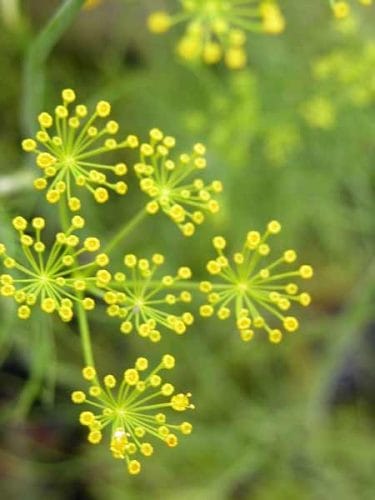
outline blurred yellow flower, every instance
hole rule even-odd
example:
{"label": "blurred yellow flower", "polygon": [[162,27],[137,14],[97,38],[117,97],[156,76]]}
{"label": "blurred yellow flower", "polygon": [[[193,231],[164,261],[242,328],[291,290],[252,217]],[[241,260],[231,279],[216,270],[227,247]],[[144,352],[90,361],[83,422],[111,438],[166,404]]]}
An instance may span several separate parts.
{"label": "blurred yellow flower", "polygon": [[[329,0],[334,15],[336,19],[345,19],[350,15],[351,11],[351,7],[348,1],[344,0]],[[358,3],[364,6],[369,6],[373,5],[373,0],[357,0]]]}
{"label": "blurred yellow flower", "polygon": [[182,11],[174,15],[164,11],[158,11],[151,14],[148,19],[148,28],[154,33],[160,34],[165,32],[175,25],[183,22],[187,22],[185,33],[177,45],[177,52],[181,58],[189,61],[201,59],[208,64],[214,64],[223,59],[228,67],[232,69],[240,69],[246,65],[247,57],[245,48],[246,38],[246,32],[273,34],[280,34],[285,29],[285,21],[278,5],[275,0],[249,0],[245,1],[229,0],[180,0]]}

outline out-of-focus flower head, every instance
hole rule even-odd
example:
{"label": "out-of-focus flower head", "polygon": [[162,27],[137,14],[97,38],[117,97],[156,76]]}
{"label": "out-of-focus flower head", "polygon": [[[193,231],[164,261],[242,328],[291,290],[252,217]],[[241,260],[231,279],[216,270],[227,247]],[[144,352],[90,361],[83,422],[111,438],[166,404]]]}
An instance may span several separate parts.
{"label": "out-of-focus flower head", "polygon": [[[351,9],[350,2],[345,0],[329,0],[333,13],[336,19],[347,19],[351,12]],[[373,5],[373,0],[357,0],[357,3],[362,4],[360,5],[368,7],[372,5]]]}
{"label": "out-of-focus flower head", "polygon": [[208,64],[214,64],[224,59],[227,66],[232,69],[239,69],[245,67],[247,60],[245,45],[247,32],[278,34],[284,30],[285,20],[276,1],[270,0],[245,0],[241,1],[235,0],[180,0],[182,11],[172,15],[164,11],[153,12],[148,19],[149,30],[155,33],[163,33],[175,25],[183,22],[187,23],[184,35],[180,40],[177,47],[177,52],[184,60],[194,60],[201,59]]}

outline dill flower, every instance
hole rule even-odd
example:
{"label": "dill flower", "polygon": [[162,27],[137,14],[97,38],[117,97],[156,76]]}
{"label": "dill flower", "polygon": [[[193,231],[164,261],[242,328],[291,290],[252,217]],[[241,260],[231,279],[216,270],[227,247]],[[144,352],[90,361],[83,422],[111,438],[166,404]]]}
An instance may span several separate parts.
{"label": "dill flower", "polygon": [[[338,19],[344,19],[346,18],[350,15],[351,9],[349,2],[344,0],[330,0],[330,4],[335,18]],[[360,5],[365,6],[369,6],[373,5],[373,0],[357,0]]]}
{"label": "dill flower", "polygon": [[205,218],[204,212],[217,213],[219,209],[219,204],[211,195],[222,192],[222,185],[220,181],[216,180],[207,185],[201,178],[191,179],[191,174],[206,169],[205,148],[202,144],[196,144],[190,154],[183,153],[173,160],[170,156],[175,146],[175,138],[168,136],[164,136],[160,130],[153,128],[150,132],[150,142],[140,144],[140,162],[135,165],[134,169],[140,181],[140,189],[153,199],[146,206],[148,214],[154,214],[161,210],[175,222],[185,236],[191,236],[195,231],[195,227],[203,222]]}
{"label": "dill flower", "polygon": [[[96,159],[103,154],[128,147],[133,148],[138,146],[138,139],[134,136],[130,136],[118,142],[114,137],[119,132],[119,124],[113,120],[109,120],[100,126],[96,123],[98,119],[106,119],[110,116],[111,106],[107,101],[99,101],[96,105],[94,112],[90,115],[86,106],[78,103],[72,110],[70,107],[76,99],[75,91],[66,88],[62,93],[63,103],[55,108],[53,117],[50,113],[42,112],[38,117],[40,129],[33,138],[23,139],[22,144],[24,151],[35,154],[37,167],[41,169],[43,175],[34,181],[34,187],[39,190],[47,189],[46,198],[49,203],[57,203],[62,197],[66,198],[69,208],[73,211],[80,210],[80,201],[76,194],[76,188],[85,188],[90,191],[98,203],[105,203],[108,199],[110,190],[124,196],[127,191],[127,184],[123,181],[115,178],[124,176],[127,172],[127,167],[124,163],[108,164]],[[109,174],[116,177],[111,180]]]}
{"label": "dill flower", "polygon": [[194,405],[190,403],[191,393],[175,393],[175,389],[172,384],[164,382],[159,374],[163,370],[169,370],[174,368],[175,360],[173,356],[167,354],[162,357],[160,364],[152,371],[148,370],[149,364],[147,359],[143,357],[138,358],[133,368],[126,369],[119,381],[111,374],[104,376],[103,381],[99,381],[94,368],[90,366],[85,367],[82,372],[85,379],[91,384],[87,394],[81,390],[72,392],[72,401],[77,404],[87,404],[92,406],[92,411],[82,411],[79,418],[81,424],[88,428],[88,441],[93,444],[101,443],[105,428],[109,428],[109,447],[113,457],[125,461],[129,473],[134,475],[139,473],[141,469],[140,457],[150,457],[154,451],[154,447],[149,439],[153,442],[159,440],[172,448],[178,445],[179,440],[176,433],[187,435],[192,432],[192,425],[185,421],[176,425],[168,422],[166,413],[160,412],[168,409],[177,412],[183,412],[188,409],[194,409]]}
{"label": "dill flower", "polygon": [[208,0],[204,2],[200,0],[180,0],[182,11],[172,16],[164,11],[155,12],[148,17],[148,24],[150,31],[158,34],[163,33],[173,26],[182,22],[187,22],[186,30],[177,47],[177,52],[183,59],[192,60],[202,58],[205,63],[214,64],[224,59],[227,66],[232,69],[238,69],[246,66],[247,58],[244,47],[246,42],[246,32],[261,32],[269,34],[277,34],[283,32],[285,25],[285,21],[276,1],[270,0],[261,1],[257,0]]}
{"label": "dill flower", "polygon": [[[111,289],[109,285],[104,293],[103,299],[108,304],[107,314],[112,317],[117,317],[123,319],[119,329],[123,334],[128,334],[135,329],[140,336],[147,338],[154,342],[158,342],[161,338],[160,327],[165,328],[180,335],[184,334],[188,326],[193,323],[195,317],[189,312],[185,312],[180,315],[173,314],[163,310],[167,308],[171,308],[176,305],[190,303],[192,299],[191,293],[183,289],[183,281],[191,279],[191,269],[185,266],[180,267],[175,275],[165,275],[156,279],[157,270],[164,262],[164,257],[160,254],[154,254],[151,259],[139,258],[132,254],[126,254],[124,258],[124,263],[127,269],[127,273],[118,272],[113,275],[117,290]],[[172,293],[171,288],[175,289],[181,284],[181,289],[176,293]]]}
{"label": "dill flower", "polygon": [[215,310],[219,319],[225,320],[233,315],[238,329],[243,340],[247,341],[251,340],[254,334],[253,328],[266,330],[270,341],[274,343],[280,342],[283,335],[279,325],[270,326],[269,321],[274,318],[286,332],[295,332],[299,326],[297,318],[286,313],[295,302],[304,306],[309,306],[311,300],[310,295],[304,292],[300,293],[297,284],[288,280],[298,277],[305,279],[311,278],[313,274],[312,266],[302,265],[297,269],[280,273],[276,272],[278,267],[295,262],[297,256],[295,250],[287,250],[276,260],[265,266],[261,266],[261,260],[269,255],[271,249],[267,241],[270,235],[280,233],[281,227],[277,221],[271,221],[263,235],[256,231],[248,231],[242,250],[233,254],[230,261],[225,255],[226,240],[220,236],[213,238],[213,245],[217,252],[217,258],[209,261],[206,268],[210,274],[218,277],[221,281],[203,281],[200,285],[201,291],[207,294],[208,302],[200,307],[200,316],[207,317],[213,315]]}
{"label": "dill flower", "polygon": [[[65,232],[60,232],[56,234],[54,242],[49,251],[41,238],[41,234],[46,224],[42,217],[36,217],[32,219],[30,231],[28,231],[28,222],[22,217],[18,216],[13,219],[13,226],[18,232],[23,254],[19,259],[10,257],[4,244],[0,244],[0,257],[4,266],[10,273],[0,274],[0,296],[13,298],[18,305],[18,318],[27,319],[31,316],[32,307],[38,305],[43,312],[51,314],[56,311],[64,322],[70,321],[73,316],[73,305],[78,302],[86,310],[92,310],[96,305],[92,298],[84,296],[84,292],[93,280],[97,286],[103,285],[98,277],[89,278],[79,275],[80,271],[91,267],[107,265],[109,260],[106,254],[97,254],[91,261],[81,265],[77,262],[77,258],[82,255],[96,253],[100,247],[100,241],[94,237],[87,237],[81,242],[74,232],[84,226],[85,220],[77,215],[72,218],[70,228]],[[98,273],[106,271],[102,269]]]}

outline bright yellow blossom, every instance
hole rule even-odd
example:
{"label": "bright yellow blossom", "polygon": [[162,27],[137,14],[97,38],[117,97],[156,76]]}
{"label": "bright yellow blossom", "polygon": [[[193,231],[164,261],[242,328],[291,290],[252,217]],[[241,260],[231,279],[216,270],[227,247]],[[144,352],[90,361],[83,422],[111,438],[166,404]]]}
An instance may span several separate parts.
{"label": "bright yellow blossom", "polygon": [[122,321],[120,327],[121,333],[128,334],[135,330],[142,337],[147,338],[153,342],[158,342],[161,338],[160,326],[180,335],[184,334],[189,326],[194,322],[194,316],[188,311],[179,314],[172,312],[177,305],[190,303],[192,299],[191,293],[184,288],[183,281],[189,280],[191,276],[191,270],[185,266],[180,267],[175,275],[165,275],[156,277],[158,269],[164,262],[164,257],[160,254],[154,254],[151,259],[139,258],[132,254],[124,256],[124,263],[126,267],[126,273],[118,272],[114,274],[114,282],[108,284],[104,293],[103,298],[107,305],[107,314],[112,317],[120,318]]}
{"label": "bright yellow blossom", "polygon": [[150,134],[150,141],[140,145],[140,162],[135,165],[134,169],[140,181],[140,189],[153,199],[147,204],[146,209],[149,214],[154,214],[161,210],[169,216],[178,226],[186,237],[195,233],[195,227],[203,222],[205,218],[205,212],[214,213],[218,212],[220,206],[213,195],[222,192],[222,185],[220,181],[216,180],[207,185],[202,178],[191,179],[192,174],[199,171],[203,171],[206,167],[205,148],[202,144],[195,144],[192,153],[188,154],[184,153],[172,159],[172,153],[175,146],[175,138],[165,135],[158,129],[151,129]]}
{"label": "bright yellow blossom", "polygon": [[[30,225],[23,217],[19,216],[13,219],[13,225],[19,234],[19,239],[23,253],[22,257],[15,259],[9,255],[5,245],[0,244],[0,258],[8,272],[0,275],[0,295],[13,298],[18,305],[18,316],[22,319],[27,319],[31,316],[32,307],[38,304],[42,311],[50,314],[57,311],[63,321],[70,321],[73,316],[73,305],[78,302],[85,310],[92,310],[95,306],[95,301],[84,293],[92,283],[101,286],[102,282],[95,277],[91,278],[83,276],[76,277],[76,273],[91,267],[102,266],[108,264],[108,258],[104,253],[88,258],[85,264],[79,264],[78,259],[81,255],[96,253],[100,247],[100,242],[97,238],[89,237],[81,241],[75,233],[76,229],[81,229],[85,223],[83,217],[77,216],[72,217],[70,228],[65,232],[60,232],[56,234],[54,242],[49,249],[40,236],[45,226],[45,220],[40,217],[33,218]],[[106,272],[103,268],[100,272]]]}
{"label": "bright yellow blossom", "polygon": [[[347,19],[351,12],[351,6],[349,1],[345,0],[329,0],[334,15],[336,19]],[[367,6],[368,7],[372,5],[373,5],[373,0],[357,0],[357,2],[363,6]]]}
{"label": "bright yellow blossom", "polygon": [[316,96],[303,103],[301,107],[301,114],[309,126],[313,128],[318,128],[326,130],[332,129],[336,122],[336,111],[334,106],[331,100],[323,96]]}
{"label": "bright yellow blossom", "polygon": [[[75,92],[71,89],[66,89],[62,91],[63,103],[55,108],[53,116],[45,111],[38,116],[40,129],[33,138],[23,139],[22,146],[25,151],[35,155],[37,167],[42,171],[42,175],[34,181],[34,187],[39,190],[47,189],[46,198],[49,203],[56,203],[64,197],[72,211],[78,211],[81,205],[80,200],[76,192],[83,187],[89,190],[98,203],[104,203],[109,199],[109,190],[123,196],[127,191],[127,184],[122,180],[110,179],[110,176],[123,177],[127,172],[127,166],[122,162],[114,164],[107,164],[103,161],[95,159],[106,153],[120,149],[137,147],[138,141],[135,136],[129,136],[119,141],[115,137],[119,130],[119,124],[113,120],[108,120],[111,110],[111,105],[106,101],[98,101],[94,111],[90,116],[86,105],[79,104],[71,109],[76,97]],[[97,120],[107,120],[101,125],[97,125]]]}

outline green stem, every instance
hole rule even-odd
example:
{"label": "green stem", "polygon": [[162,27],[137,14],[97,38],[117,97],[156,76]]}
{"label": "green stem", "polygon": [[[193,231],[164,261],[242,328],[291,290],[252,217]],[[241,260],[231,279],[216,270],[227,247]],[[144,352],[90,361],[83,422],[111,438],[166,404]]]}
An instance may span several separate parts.
{"label": "green stem", "polygon": [[60,223],[64,232],[68,231],[70,227],[70,222],[68,217],[66,203],[64,198],[62,198],[59,202],[59,215]]}
{"label": "green stem", "polygon": [[31,326],[33,331],[35,344],[31,350],[30,377],[23,388],[18,401],[12,413],[12,417],[18,420],[24,419],[29,411],[32,405],[42,390],[43,382],[49,375],[49,363],[54,362],[51,358],[51,340],[52,330],[51,319],[42,313],[34,320]]}
{"label": "green stem", "polygon": [[[191,289],[198,290],[200,286],[200,282],[196,281],[178,281],[164,287],[169,290],[176,289]],[[123,283],[118,284],[118,289],[122,289],[124,285],[127,287],[134,287],[139,285],[139,281],[127,280]],[[146,288],[155,288],[160,286],[160,280],[155,280],[151,281],[145,282]],[[110,286],[117,288],[115,283]],[[228,285],[223,285],[226,286]]]}
{"label": "green stem", "polygon": [[[201,282],[195,281],[179,281],[165,287],[168,290],[199,290]],[[139,285],[139,281],[134,281],[130,280],[117,285],[116,287],[116,283],[112,283],[110,288],[122,290],[124,286],[129,287],[135,287]],[[89,292],[98,297],[103,297],[105,291],[95,288],[94,286],[90,286],[88,289]],[[147,282],[147,288],[151,288],[160,286],[160,281],[153,281]],[[213,285],[213,291],[219,289],[221,290],[230,288],[230,285],[222,285]]]}
{"label": "green stem", "polygon": [[[199,281],[181,280],[183,281],[177,281],[165,287],[167,289],[186,289],[199,290],[201,282]],[[228,290],[234,288],[232,285],[222,284],[216,284],[212,283],[212,291],[219,290]],[[124,285],[128,287],[133,287],[139,285],[139,281],[127,280],[122,284],[117,285],[119,288],[123,288]],[[160,285],[160,280],[154,280],[146,283],[148,287],[156,287]],[[116,288],[116,286],[113,287]]]}
{"label": "green stem", "polygon": [[77,302],[77,311],[79,327],[82,347],[85,365],[90,366],[95,366],[92,348],[90,334],[89,326],[87,317],[86,312],[81,304]]}
{"label": "green stem", "polygon": [[147,215],[147,210],[144,208],[138,212],[130,221],[124,224],[116,234],[110,241],[103,250],[103,252],[109,254],[115,248],[117,244],[127,236],[130,232],[134,230],[136,226],[142,222]]}
{"label": "green stem", "polygon": [[[77,294],[78,301],[76,306],[78,319],[79,328],[83,353],[85,364],[90,366],[94,366],[94,360],[91,341],[90,334],[89,325],[86,312],[82,305],[83,294]],[[66,204],[63,198],[59,203],[59,218],[62,229],[66,232],[69,228],[69,223]]]}
{"label": "green stem", "polygon": [[34,40],[27,51],[24,68],[23,87],[23,111],[22,115],[24,132],[28,135],[32,134],[35,128],[34,122],[37,114],[41,109],[43,103],[44,87],[45,86],[44,69],[45,64],[52,50],[66,30],[70,26],[83,5],[85,0],[66,0]]}

